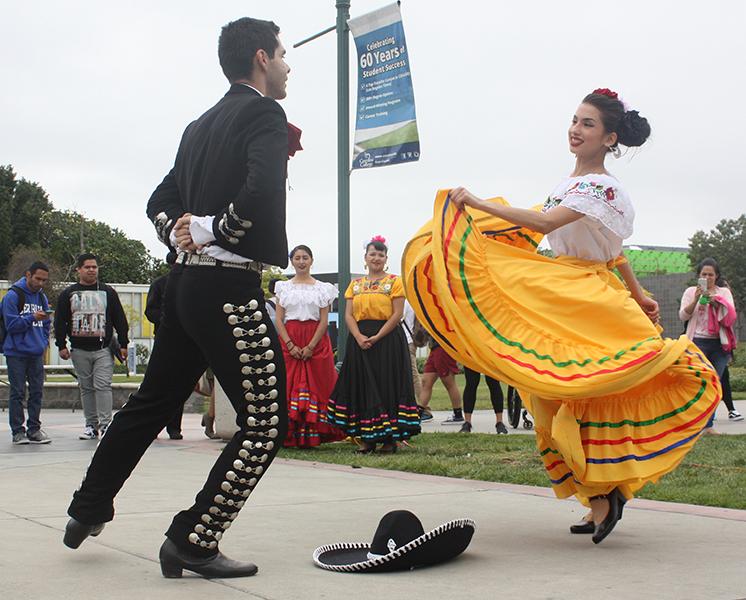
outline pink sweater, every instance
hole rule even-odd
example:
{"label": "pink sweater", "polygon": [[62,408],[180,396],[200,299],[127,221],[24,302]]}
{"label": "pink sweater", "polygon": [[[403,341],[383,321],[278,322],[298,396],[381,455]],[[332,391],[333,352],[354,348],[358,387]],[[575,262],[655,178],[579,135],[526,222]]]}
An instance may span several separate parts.
{"label": "pink sweater", "polygon": [[[716,315],[718,311],[710,310],[711,305],[706,306],[706,310],[699,310],[699,305],[695,305],[694,311],[690,314],[685,310],[694,299],[696,287],[692,286],[686,289],[682,297],[679,316],[682,321],[687,321],[686,336],[693,340],[697,331],[708,331],[709,335],[703,336],[715,339],[719,338],[719,324],[729,328],[735,321],[736,316],[732,294],[729,288],[717,287],[710,296],[725,307],[724,321],[717,325],[708,321],[717,319]],[[705,319],[704,323],[699,323],[699,319]]]}

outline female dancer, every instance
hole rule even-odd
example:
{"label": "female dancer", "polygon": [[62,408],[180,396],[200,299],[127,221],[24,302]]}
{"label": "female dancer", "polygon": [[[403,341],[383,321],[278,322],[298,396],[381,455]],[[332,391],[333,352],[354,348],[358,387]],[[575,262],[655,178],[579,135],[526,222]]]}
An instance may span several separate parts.
{"label": "female dancer", "polygon": [[327,331],[329,307],[337,296],[337,290],[333,285],[314,279],[309,272],[313,263],[313,254],[308,246],[298,245],[290,252],[289,256],[296,275],[288,281],[276,281],[275,294],[277,299],[275,323],[281,343],[286,367],[289,426],[284,445],[288,447],[310,448],[323,443],[343,439],[342,432],[327,423],[327,406],[329,396],[337,380],[332,347]]}
{"label": "female dancer", "polygon": [[399,276],[386,273],[387,249],[384,237],[376,236],[366,245],[365,262],[369,275],[352,281],[344,294],[347,299],[345,318],[349,331],[346,353],[338,381],[329,403],[330,421],[341,428],[350,436],[362,438],[362,446],[356,451],[370,454],[380,442],[379,453],[394,453],[398,442],[420,433],[420,423],[414,394],[410,362],[406,338],[400,323],[403,314],[404,292]]}
{"label": "female dancer", "polygon": [[[637,111],[627,110],[614,92],[601,88],[586,96],[576,111],[568,133],[570,150],[576,157],[575,170],[556,187],[540,211],[509,207],[503,199],[481,200],[463,188],[438,192],[434,217],[407,246],[404,259],[407,295],[421,322],[467,366],[517,388],[536,421],[537,444],[555,492],[560,498],[574,495],[592,509],[594,543],[602,541],[618,523],[624,502],[648,482],[654,482],[676,467],[701,434],[720,397],[720,383],[711,365],[685,336],[677,340],[663,339],[655,325],[659,306],[645,294],[622,254],[622,241],[632,233],[634,210],[623,186],[604,168],[607,154],[618,155],[618,146],[641,146],[651,129]],[[540,234],[545,232],[557,259],[535,253]],[[628,288],[610,270],[616,265]]]}
{"label": "female dancer", "polygon": [[[687,288],[682,297],[679,315],[681,320],[687,322],[686,335],[698,346],[715,368],[719,376],[722,380],[736,343],[733,327],[737,317],[731,290],[727,287],[718,285],[721,275],[718,263],[713,258],[706,258],[700,262],[697,268],[698,278],[708,283],[704,289],[698,285]],[[728,411],[729,421],[743,421],[743,416],[736,410],[731,396],[729,400],[724,396]]]}

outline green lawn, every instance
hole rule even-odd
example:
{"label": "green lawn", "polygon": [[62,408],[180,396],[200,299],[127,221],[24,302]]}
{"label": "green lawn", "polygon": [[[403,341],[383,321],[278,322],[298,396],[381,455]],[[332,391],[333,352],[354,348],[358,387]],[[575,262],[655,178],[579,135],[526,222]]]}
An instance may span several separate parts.
{"label": "green lawn", "polygon": [[[394,455],[358,455],[354,453],[354,446],[348,443],[326,444],[311,450],[282,449],[281,457],[347,465],[354,467],[370,467],[477,480],[510,483],[548,487],[548,480],[537,452],[533,436],[444,433],[424,433],[411,440],[411,447],[402,449]],[[746,435],[705,436],[698,442],[678,469],[664,477],[658,485],[648,486],[639,493],[639,497],[667,501],[742,509],[746,509]]]}

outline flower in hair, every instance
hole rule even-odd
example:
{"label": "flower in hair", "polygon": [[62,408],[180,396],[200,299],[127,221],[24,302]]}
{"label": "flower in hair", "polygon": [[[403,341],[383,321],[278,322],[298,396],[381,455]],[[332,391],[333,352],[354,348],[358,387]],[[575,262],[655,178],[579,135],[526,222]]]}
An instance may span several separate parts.
{"label": "flower in hair", "polygon": [[618,94],[615,92],[607,88],[597,88],[591,93],[596,94],[603,95],[613,99],[618,99]]}
{"label": "flower in hair", "polygon": [[386,240],[383,236],[379,235],[375,235],[377,236],[372,237],[370,241],[373,242],[379,242],[383,244],[386,244]]}

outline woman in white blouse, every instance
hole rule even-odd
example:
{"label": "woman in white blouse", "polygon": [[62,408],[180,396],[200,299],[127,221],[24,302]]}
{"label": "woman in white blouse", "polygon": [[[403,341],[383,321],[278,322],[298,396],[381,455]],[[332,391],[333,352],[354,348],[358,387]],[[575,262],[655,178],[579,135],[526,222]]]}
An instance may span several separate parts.
{"label": "woman in white blouse", "polygon": [[[572,533],[591,533],[594,544],[603,541],[621,518],[624,504],[638,490],[674,469],[701,434],[720,393],[716,375],[689,339],[666,340],[656,328],[658,304],[646,295],[623,256],[621,243],[633,233],[634,209],[621,183],[605,169],[608,154],[618,156],[618,146],[641,146],[651,133],[646,119],[624,105],[615,92],[604,88],[587,95],[575,111],[568,132],[569,150],[575,157],[575,168],[552,192],[541,211],[510,207],[503,199],[482,200],[462,187],[437,193],[433,219],[409,244],[403,260],[408,295],[420,320],[465,366],[517,386],[535,418],[537,447],[556,496],[563,498],[574,495],[592,512]],[[556,258],[550,259],[531,250],[538,232],[546,234]],[[611,270],[616,266],[627,289]]]}
{"label": "woman in white blouse", "polygon": [[289,416],[289,427],[284,446],[304,448],[317,446],[321,443],[343,439],[343,433],[327,422],[327,408],[329,396],[335,385],[337,379],[331,342],[327,332],[329,310],[337,294],[336,288],[331,284],[316,280],[309,273],[314,260],[311,249],[304,245],[297,245],[290,253],[289,257],[296,274],[291,280],[276,282],[275,293],[277,301],[275,323],[280,338],[287,370],[287,396]]}

